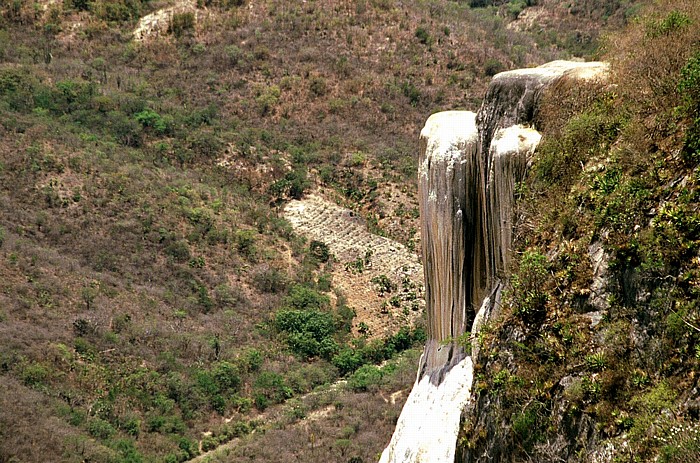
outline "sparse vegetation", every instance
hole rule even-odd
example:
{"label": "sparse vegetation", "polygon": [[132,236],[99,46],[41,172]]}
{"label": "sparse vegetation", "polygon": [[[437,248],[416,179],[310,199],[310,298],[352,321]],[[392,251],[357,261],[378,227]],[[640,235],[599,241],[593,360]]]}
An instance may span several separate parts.
{"label": "sparse vegetation", "polygon": [[[511,427],[494,441],[502,452],[512,452],[514,460],[552,461],[563,453],[551,444],[559,438],[569,455],[590,455],[591,449],[610,444],[613,461],[681,461],[697,449],[692,440],[697,423],[697,412],[686,407],[698,394],[687,392],[698,366],[697,349],[700,340],[697,284],[699,245],[697,198],[698,166],[693,139],[697,115],[696,75],[699,31],[691,26],[700,21],[695,2],[654,2],[623,32],[612,36],[603,58],[612,62],[610,83],[556,88],[556,97],[544,97],[537,120],[544,135],[527,182],[523,183],[515,213],[520,225],[515,245],[517,255],[506,300],[510,309],[482,338],[486,351],[479,390],[496,420],[510,420]],[[579,438],[587,420],[596,424],[595,437]],[[479,435],[483,428],[469,429],[470,435]],[[467,444],[478,449],[486,442]],[[510,383],[512,377],[522,378],[522,382]]]}
{"label": "sparse vegetation", "polygon": [[[0,1],[0,261],[0,461],[185,461],[233,439],[242,439],[236,454],[262,461],[288,460],[294,442],[304,461],[372,461],[391,431],[401,403],[389,404],[363,390],[392,394],[412,384],[416,354],[411,347],[425,340],[421,327],[405,327],[387,335],[366,331],[353,338],[354,309],[345,305],[330,276],[335,259],[321,241],[305,243],[279,214],[283,204],[318,187],[369,220],[372,229],[415,246],[416,226],[414,143],[417,129],[433,110],[478,106],[488,73],[568,55],[567,45],[555,37],[508,29],[497,9],[474,10],[465,2],[407,2],[399,9],[393,1],[321,2],[206,0],[167,12],[163,23],[144,29],[143,39],[132,35],[142,18],[167,4],[140,0]],[[330,405],[341,425],[302,433],[275,418],[288,399],[291,421]],[[381,279],[377,286],[393,292],[387,303],[418,311],[416,289]],[[688,204],[681,210],[668,209],[659,225],[670,236],[693,225]],[[354,380],[355,387],[315,399],[314,389],[327,388],[343,374]],[[373,366],[408,350],[408,360],[395,370]],[[371,251],[352,264],[358,273],[373,264]],[[677,332],[679,345],[691,350],[696,342]]]}

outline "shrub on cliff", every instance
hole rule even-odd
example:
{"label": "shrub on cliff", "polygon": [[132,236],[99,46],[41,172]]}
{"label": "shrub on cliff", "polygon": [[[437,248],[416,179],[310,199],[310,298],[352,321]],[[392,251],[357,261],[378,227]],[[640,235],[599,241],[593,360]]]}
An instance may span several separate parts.
{"label": "shrub on cliff", "polygon": [[686,131],[683,152],[685,160],[692,162],[697,162],[700,158],[700,51],[695,53],[688,61],[681,71],[681,76],[678,87],[683,103],[682,109],[686,112],[690,120],[689,126]]}

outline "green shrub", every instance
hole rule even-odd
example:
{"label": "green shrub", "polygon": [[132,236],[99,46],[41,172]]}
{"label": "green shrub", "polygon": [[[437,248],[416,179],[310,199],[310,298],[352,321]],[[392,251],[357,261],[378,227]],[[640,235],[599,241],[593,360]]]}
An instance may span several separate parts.
{"label": "green shrub", "polygon": [[681,94],[682,99],[685,104],[685,108],[688,113],[695,116],[700,116],[700,51],[689,58],[686,64],[681,70],[681,76],[678,85],[678,90]]}
{"label": "green shrub", "polygon": [[101,19],[112,22],[120,22],[138,18],[141,16],[141,0],[98,0],[90,3],[90,10],[92,11]]}
{"label": "green shrub", "polygon": [[105,440],[113,436],[117,432],[114,428],[109,422],[99,418],[94,418],[89,420],[87,425],[87,429],[90,435],[96,438]]}
{"label": "green shrub", "polygon": [[217,390],[223,393],[229,394],[238,390],[241,383],[241,379],[236,366],[226,361],[222,361],[213,365],[211,371],[217,386]]}
{"label": "green shrub", "polygon": [[175,261],[180,262],[184,262],[188,261],[191,257],[189,247],[186,242],[182,241],[177,241],[168,245],[164,250],[166,254],[172,257]]}
{"label": "green shrub", "polygon": [[287,286],[287,278],[285,272],[273,267],[267,267],[259,271],[258,271],[253,274],[253,283],[258,290],[267,293],[278,293],[284,290]]}
{"label": "green shrub", "polygon": [[325,292],[329,292],[332,287],[332,275],[325,273],[323,274],[319,274],[317,279],[316,286],[319,291]]}
{"label": "green shrub", "polygon": [[195,16],[193,12],[174,13],[168,28],[168,32],[179,38],[186,34],[190,34],[194,31],[195,23]]}
{"label": "green shrub", "polygon": [[262,366],[264,361],[264,357],[262,353],[257,349],[253,348],[248,348],[243,353],[240,358],[240,363],[243,367],[245,371],[249,373],[258,371]]}
{"label": "green shrub", "polygon": [[129,439],[116,439],[110,446],[116,450],[119,454],[119,463],[142,463],[144,460],[142,455],[138,451],[135,446],[133,441]]}
{"label": "green shrub", "polygon": [[275,326],[277,330],[286,334],[286,341],[291,350],[297,354],[307,358],[322,355],[328,358],[338,348],[332,337],[336,331],[335,317],[330,313],[320,311],[316,309],[299,310],[295,309],[286,309],[278,312],[275,317]]}
{"label": "green shrub", "polygon": [[227,58],[230,65],[234,66],[240,62],[245,58],[245,54],[238,46],[234,45],[229,45],[224,48],[224,53]]}
{"label": "green shrub", "polygon": [[542,412],[544,407],[539,403],[533,403],[519,413],[514,414],[512,418],[512,429],[518,441],[526,452],[530,452],[535,444],[543,439],[543,426],[545,419]]}
{"label": "green shrub", "polygon": [[380,384],[383,377],[383,373],[381,369],[374,365],[363,365],[354,372],[348,379],[348,386],[354,391],[365,391],[375,389]]}
{"label": "green shrub", "polygon": [[184,452],[185,456],[185,460],[188,460],[198,455],[199,454],[198,445],[196,441],[189,439],[185,437],[178,437],[178,448]]}
{"label": "green shrub", "polygon": [[257,93],[255,100],[259,111],[262,116],[268,115],[272,112],[278,101],[281,94],[280,88],[273,84],[272,86],[260,88],[256,93]]}
{"label": "green shrub", "polygon": [[271,403],[280,403],[293,396],[293,390],[287,385],[283,375],[269,371],[262,371],[253,383],[256,405],[259,409],[263,409]]}
{"label": "green shrub", "polygon": [[249,259],[255,258],[256,252],[256,235],[254,231],[250,230],[240,230],[236,232],[235,237],[236,245],[238,250],[241,254]]}
{"label": "green shrub", "polygon": [[535,322],[544,316],[546,304],[548,300],[548,295],[544,286],[548,276],[546,256],[533,251],[527,251],[521,257],[517,273],[511,277],[512,292],[511,296],[513,305],[514,314],[527,322]]}
{"label": "green shrub", "polygon": [[432,43],[432,38],[429,33],[427,29],[425,27],[419,26],[416,30],[414,35],[419,41],[421,43],[425,45],[431,45]]}
{"label": "green shrub", "polygon": [[123,113],[119,111],[110,111],[107,115],[106,128],[114,137],[116,141],[126,146],[137,147],[141,145],[142,139],[142,126],[136,121],[129,118]]}
{"label": "green shrub", "polygon": [[376,285],[379,292],[382,293],[390,293],[397,290],[397,285],[388,278],[385,274],[381,274],[372,278],[371,282]]}
{"label": "green shrub", "polygon": [[306,169],[302,166],[300,166],[289,172],[281,179],[272,184],[269,189],[270,194],[279,200],[288,197],[292,199],[301,199],[305,190],[310,186],[310,182],[308,181]]}
{"label": "green shrub", "polygon": [[511,0],[507,6],[507,11],[509,15],[512,19],[516,19],[520,14],[528,5],[527,0]]}
{"label": "green shrub", "polygon": [[[326,243],[316,240],[311,240],[309,247],[310,254],[320,262],[327,262],[330,257],[330,251],[329,247]],[[0,243],[1,246],[1,240]]]}
{"label": "green shrub", "polygon": [[316,76],[311,79],[309,87],[312,94],[316,96],[322,96],[326,94],[327,90],[327,85],[326,80],[319,76]]}
{"label": "green shrub", "polygon": [[414,106],[418,105],[422,97],[420,90],[410,81],[405,81],[401,86],[402,91],[404,95],[408,98],[411,105]]}
{"label": "green shrub", "polygon": [[329,297],[303,285],[295,285],[290,290],[284,301],[285,306],[290,308],[299,310],[316,309],[323,309],[329,307],[330,303]]}
{"label": "green shrub", "polygon": [[678,87],[683,103],[683,109],[690,118],[690,124],[686,130],[685,139],[682,155],[686,161],[695,163],[700,160],[700,53],[696,53],[688,61],[681,71],[681,76]]}
{"label": "green shrub", "polygon": [[135,117],[136,121],[140,123],[143,127],[153,129],[158,134],[163,135],[168,133],[171,131],[173,122],[172,117],[164,117],[149,108],[136,114]]}
{"label": "green shrub", "polygon": [[685,13],[677,10],[673,10],[664,18],[660,20],[652,20],[647,23],[647,36],[654,38],[664,35],[669,35],[679,30],[681,30],[689,26],[692,22],[691,18]]}
{"label": "green shrub", "polygon": [[191,134],[187,138],[187,148],[201,159],[204,160],[209,160],[217,158],[225,145],[219,136],[215,132],[210,129],[200,129]]}
{"label": "green shrub", "polygon": [[30,111],[34,106],[34,96],[39,88],[39,81],[25,68],[7,68],[0,70],[0,95],[8,104],[10,109],[16,111]]}
{"label": "green shrub", "polygon": [[94,361],[97,357],[97,348],[84,338],[78,336],[74,341],[74,347],[76,352],[80,355],[82,359],[89,361]]}
{"label": "green shrub", "polygon": [[49,369],[45,365],[38,363],[31,363],[22,367],[20,375],[25,385],[32,387],[44,386],[50,375]]}
{"label": "green shrub", "polygon": [[341,375],[345,375],[355,371],[367,362],[364,353],[361,349],[355,349],[348,347],[344,347],[339,352],[339,353],[332,358],[332,364],[337,368]]}

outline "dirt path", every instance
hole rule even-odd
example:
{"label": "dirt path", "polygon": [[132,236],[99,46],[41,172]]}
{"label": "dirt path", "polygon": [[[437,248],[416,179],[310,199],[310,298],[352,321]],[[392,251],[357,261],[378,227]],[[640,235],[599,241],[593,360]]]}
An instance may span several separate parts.
{"label": "dirt path", "polygon": [[[413,323],[420,315],[424,306],[423,291],[423,270],[417,255],[398,242],[368,232],[364,220],[353,212],[314,194],[287,204],[283,213],[296,232],[312,240],[320,241],[326,244],[336,260],[332,274],[334,287],[340,290],[356,313],[354,332],[365,331],[371,337],[382,337],[396,332],[402,326]],[[379,288],[371,279],[384,275],[394,284],[396,289],[390,292],[380,293]]]}

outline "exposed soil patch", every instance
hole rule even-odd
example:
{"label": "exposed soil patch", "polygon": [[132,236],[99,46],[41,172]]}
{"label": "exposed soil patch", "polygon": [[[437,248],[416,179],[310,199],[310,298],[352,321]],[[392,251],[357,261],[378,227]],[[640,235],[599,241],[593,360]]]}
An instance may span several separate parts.
{"label": "exposed soil patch", "polygon": [[169,7],[161,9],[145,16],[140,19],[138,25],[133,33],[134,40],[142,41],[163,35],[167,32],[169,26],[175,14],[192,13],[197,20],[201,14],[196,7],[196,2],[192,0],[178,0],[175,4]]}
{"label": "exposed soil patch", "polygon": [[[311,240],[316,240],[327,244],[337,263],[332,272],[334,287],[339,289],[346,297],[349,305],[357,310],[356,323],[352,330],[356,333],[367,334],[371,337],[379,337],[395,333],[402,325],[413,324],[423,311],[423,270],[417,255],[398,242],[368,232],[364,220],[351,210],[343,208],[317,195],[310,195],[302,200],[291,201],[285,208],[284,213],[296,231]],[[382,285],[376,282],[385,275],[392,284]],[[392,291],[382,291],[382,286],[392,286]]]}

